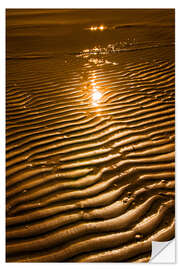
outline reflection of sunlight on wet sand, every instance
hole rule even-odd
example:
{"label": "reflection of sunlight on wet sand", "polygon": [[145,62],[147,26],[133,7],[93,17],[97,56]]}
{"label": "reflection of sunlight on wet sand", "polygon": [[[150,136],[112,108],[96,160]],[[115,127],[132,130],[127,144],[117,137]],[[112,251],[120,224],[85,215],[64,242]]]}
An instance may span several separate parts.
{"label": "reflection of sunlight on wet sand", "polygon": [[83,88],[85,92],[87,91],[88,96],[90,99],[91,104],[96,107],[96,111],[102,110],[99,108],[101,101],[101,99],[103,95],[101,91],[98,89],[101,88],[97,85],[96,78],[96,74],[94,70],[92,72],[92,69],[89,73],[88,79],[87,81],[83,83]]}
{"label": "reflection of sunlight on wet sand", "polygon": [[93,92],[92,96],[93,100],[93,105],[98,105],[98,103],[100,100],[102,96],[102,94],[97,90],[94,91],[94,89],[92,90],[95,92]]}
{"label": "reflection of sunlight on wet sand", "polygon": [[90,29],[91,31],[95,31],[98,30],[102,31],[106,28],[102,25],[98,26],[100,27],[96,26],[91,26]]}
{"label": "reflection of sunlight on wet sand", "polygon": [[93,72],[91,81],[92,89],[93,93],[92,94],[93,105],[96,106],[97,106],[102,96],[101,92],[99,91],[97,86],[96,85],[96,81],[95,83],[96,76],[94,72]]}

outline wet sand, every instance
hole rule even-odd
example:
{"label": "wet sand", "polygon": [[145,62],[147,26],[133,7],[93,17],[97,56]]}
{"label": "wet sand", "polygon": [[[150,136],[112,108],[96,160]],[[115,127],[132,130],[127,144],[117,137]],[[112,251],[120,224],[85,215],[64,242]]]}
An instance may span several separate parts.
{"label": "wet sand", "polygon": [[6,68],[7,72],[6,123],[6,141],[7,225],[7,262],[147,262],[151,257],[151,241],[167,241],[174,238],[174,180],[175,101],[174,22],[174,10],[7,10],[7,35]]}

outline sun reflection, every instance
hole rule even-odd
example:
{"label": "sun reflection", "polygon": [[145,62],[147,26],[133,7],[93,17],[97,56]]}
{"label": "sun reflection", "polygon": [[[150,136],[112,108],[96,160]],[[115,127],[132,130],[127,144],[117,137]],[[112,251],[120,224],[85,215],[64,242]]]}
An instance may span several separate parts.
{"label": "sun reflection", "polygon": [[98,91],[97,87],[94,86],[92,90],[93,90],[92,97],[93,101],[93,105],[97,106],[102,96],[101,92],[99,91]]}
{"label": "sun reflection", "polygon": [[98,102],[102,95],[101,94],[99,91],[97,91],[93,93],[93,101]]}
{"label": "sun reflection", "polygon": [[102,24],[99,28],[101,31],[104,30],[104,26]]}
{"label": "sun reflection", "polygon": [[90,99],[92,103],[93,106],[96,106],[96,109],[98,109],[100,101],[101,101],[102,95],[101,91],[99,90],[100,86],[98,85],[97,84],[96,79],[97,81],[96,72],[95,70],[91,70],[90,72],[89,70],[88,82],[86,82],[85,86],[84,84],[84,89],[88,89],[88,91],[90,95]]}
{"label": "sun reflection", "polygon": [[95,31],[98,30],[102,31],[106,28],[102,25],[98,26],[91,26],[90,29],[91,31]]}

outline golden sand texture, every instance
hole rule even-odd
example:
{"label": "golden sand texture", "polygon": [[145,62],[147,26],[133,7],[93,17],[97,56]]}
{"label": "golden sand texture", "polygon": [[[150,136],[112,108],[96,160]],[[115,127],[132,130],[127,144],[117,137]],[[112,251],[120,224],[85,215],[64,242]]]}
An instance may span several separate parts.
{"label": "golden sand texture", "polygon": [[[58,10],[50,13],[36,10],[33,14],[29,13],[29,25],[22,22],[24,14],[20,16],[18,11],[7,14],[7,66],[6,133],[7,217],[7,262],[147,262],[151,257],[151,241],[168,241],[174,237],[174,166],[175,159],[174,150],[175,128],[174,83],[175,72],[173,27],[162,21],[160,27],[162,35],[157,39],[157,27],[153,28],[154,20],[150,26],[143,22],[141,26],[118,23],[118,15],[115,22],[106,28],[107,23],[99,21],[93,24],[83,22],[83,26],[78,21],[71,26],[89,37],[89,47],[83,39],[78,45],[78,37],[74,31],[71,48],[65,52],[63,45],[54,49],[56,44],[42,43],[48,34],[44,29],[48,24],[48,16],[59,16]],[[38,25],[43,28],[38,30],[43,39],[37,42],[33,26]],[[32,51],[30,54],[30,43],[26,43],[27,25],[32,42]],[[56,35],[49,40],[60,42],[55,25]],[[65,23],[65,35],[70,39],[68,27]],[[47,18],[44,24],[40,20],[41,16]],[[103,25],[104,29],[90,29]],[[39,14],[37,23],[35,13]],[[127,37],[134,32],[132,38]]]}

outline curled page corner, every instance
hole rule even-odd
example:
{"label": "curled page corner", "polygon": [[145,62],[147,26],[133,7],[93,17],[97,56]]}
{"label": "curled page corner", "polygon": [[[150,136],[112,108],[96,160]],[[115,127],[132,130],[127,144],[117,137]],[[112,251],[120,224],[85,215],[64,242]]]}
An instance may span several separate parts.
{"label": "curled page corner", "polygon": [[152,252],[151,257],[149,262],[152,263],[175,263],[175,239],[172,240],[164,242],[152,241]]}

